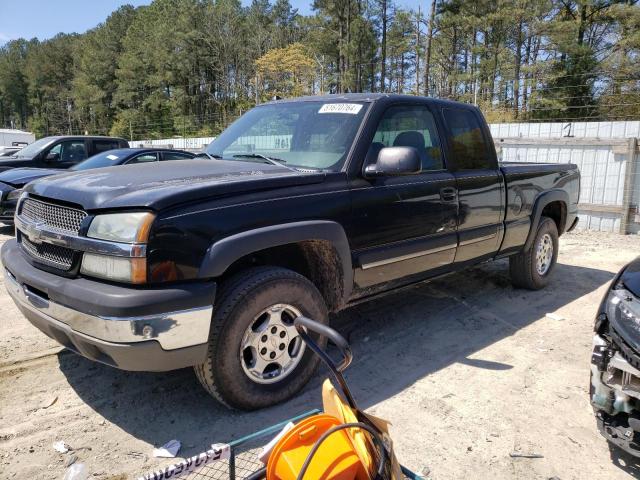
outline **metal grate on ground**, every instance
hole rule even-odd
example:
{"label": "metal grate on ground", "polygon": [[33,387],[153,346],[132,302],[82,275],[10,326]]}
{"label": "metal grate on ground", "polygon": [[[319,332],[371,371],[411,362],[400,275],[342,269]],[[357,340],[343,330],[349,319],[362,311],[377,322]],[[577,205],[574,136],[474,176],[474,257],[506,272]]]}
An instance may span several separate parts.
{"label": "metal grate on ground", "polygon": [[[244,479],[264,466],[258,459],[258,455],[262,449],[260,447],[234,454],[234,458],[235,464],[235,478],[238,480]],[[186,480],[227,480],[233,477],[231,473],[231,466],[229,460],[224,460],[206,465],[202,468],[191,473],[184,477]]]}
{"label": "metal grate on ground", "polygon": [[[229,460],[214,461],[187,473],[176,475],[172,473],[168,476],[164,477],[161,471],[154,475],[139,478],[174,478],[178,476],[183,479],[192,480],[242,480],[264,467],[258,456],[264,446],[285,427],[288,422],[296,423],[311,416],[321,413],[317,408],[275,425],[233,441],[228,444],[229,450]],[[401,466],[403,477],[408,480],[424,480],[420,476]]]}
{"label": "metal grate on ground", "polygon": [[[258,456],[264,445],[268,444],[289,422],[296,423],[321,411],[314,409],[285,421],[230,442],[226,445],[220,444],[211,445],[209,452],[216,450],[220,453],[226,446],[229,456],[229,460],[215,460],[200,466],[194,459],[199,456],[204,456],[205,452],[190,458],[194,460],[192,466],[184,471],[185,460],[148,472],[144,475],[136,477],[150,479],[173,478],[178,477],[190,480],[241,480],[264,467]],[[178,467],[181,473],[175,471]],[[194,467],[193,471],[188,471]]]}

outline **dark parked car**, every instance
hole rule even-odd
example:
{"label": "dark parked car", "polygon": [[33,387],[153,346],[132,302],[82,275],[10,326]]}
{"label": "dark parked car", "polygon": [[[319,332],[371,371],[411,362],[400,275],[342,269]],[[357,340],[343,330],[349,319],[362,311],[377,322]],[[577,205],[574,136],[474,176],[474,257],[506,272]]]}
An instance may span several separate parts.
{"label": "dark parked car", "polygon": [[2,249],[6,287],[20,309],[35,326],[70,349],[97,361],[128,370],[161,371],[193,366],[204,389],[223,402],[236,408],[255,409],[283,401],[298,392],[313,374],[317,362],[294,328],[293,319],[301,314],[327,324],[330,313],[387,291],[496,258],[509,257],[512,280],[516,286],[537,289],[547,285],[558,255],[558,236],[576,226],[580,175],[575,165],[527,163],[499,165],[490,132],[479,110],[471,105],[420,97],[382,94],[347,94],[271,102],[250,110],[213,141],[202,154],[217,160],[166,163],[150,169],[138,165],[71,173],[28,183],[16,213],[17,239],[7,241]]}
{"label": "dark parked car", "polygon": [[98,153],[117,148],[127,148],[130,144],[125,140],[120,138],[96,136],[50,136],[37,140],[10,156],[0,158],[0,171],[20,167],[29,167],[55,169],[66,169]]}
{"label": "dark parked car", "polygon": [[600,432],[608,441],[635,456],[640,458],[640,256],[621,270],[611,284],[601,304],[596,318],[591,365],[590,395]]}
{"label": "dark parked car", "polygon": [[[124,148],[122,149],[110,150],[97,154],[90,158],[69,168],[70,171],[81,171],[96,168],[128,164],[145,163],[170,160],[181,160],[194,158],[195,154],[179,150],[152,148]],[[60,174],[60,170],[54,169],[28,168],[14,168],[0,173],[0,223],[13,224],[13,220],[16,204],[24,185],[39,178]]]}

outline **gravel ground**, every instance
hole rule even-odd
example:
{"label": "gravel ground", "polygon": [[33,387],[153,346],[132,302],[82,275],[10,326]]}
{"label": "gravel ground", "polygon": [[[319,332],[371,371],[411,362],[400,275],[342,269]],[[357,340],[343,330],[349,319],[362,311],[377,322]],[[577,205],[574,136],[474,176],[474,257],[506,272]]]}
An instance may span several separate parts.
{"label": "gravel ground", "polygon": [[[349,333],[356,359],[346,374],[354,393],[366,410],[391,421],[399,461],[433,479],[484,478],[550,479],[623,478],[640,473],[636,461],[610,448],[598,434],[587,396],[593,315],[613,274],[640,252],[640,237],[576,232],[561,238],[560,260],[549,288],[535,293],[511,288],[505,261],[495,262],[348,309],[335,319],[334,326]],[[204,394],[190,369],[163,374],[127,373],[96,364],[61,349],[24,320],[0,285],[0,477],[23,479],[62,478],[70,455],[75,455],[97,479],[126,478],[172,462],[152,457],[152,448],[174,438],[182,441],[181,455],[194,455],[213,442],[227,441],[319,405],[321,374],[298,397],[284,405],[254,413],[229,412]],[[61,439],[76,450],[59,455],[51,445]],[[510,458],[512,451],[541,454],[543,458]],[[11,229],[0,229],[0,242],[8,239]],[[552,312],[562,319],[545,317]]]}

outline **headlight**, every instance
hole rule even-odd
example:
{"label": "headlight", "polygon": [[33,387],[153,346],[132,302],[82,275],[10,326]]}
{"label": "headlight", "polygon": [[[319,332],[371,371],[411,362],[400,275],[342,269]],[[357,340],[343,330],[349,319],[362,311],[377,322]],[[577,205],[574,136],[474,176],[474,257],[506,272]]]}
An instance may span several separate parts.
{"label": "headlight", "polygon": [[129,213],[122,213],[98,215],[91,222],[87,235],[88,237],[110,241],[125,243],[146,243],[149,233],[151,225],[155,217],[151,212],[131,212]]}
{"label": "headlight", "polygon": [[[98,215],[92,220],[87,233],[87,237],[122,243],[144,243],[148,241],[149,234],[155,215],[149,212],[128,212],[121,213]],[[84,253],[81,266],[81,273],[91,276],[106,279],[113,281],[139,284],[147,282],[147,265],[146,258],[113,256],[90,253]]]}
{"label": "headlight", "polygon": [[21,195],[23,192],[23,190],[21,189],[17,189],[10,191],[7,195],[7,200],[18,200]]}
{"label": "headlight", "polygon": [[606,306],[607,319],[613,327],[624,340],[632,346],[636,347],[640,346],[640,301],[632,294],[624,288],[612,289],[608,296]]}
{"label": "headlight", "polygon": [[118,282],[124,282],[138,284],[145,283],[147,275],[146,269],[146,258],[136,258],[109,256],[88,253],[84,253],[81,268],[81,273]]}

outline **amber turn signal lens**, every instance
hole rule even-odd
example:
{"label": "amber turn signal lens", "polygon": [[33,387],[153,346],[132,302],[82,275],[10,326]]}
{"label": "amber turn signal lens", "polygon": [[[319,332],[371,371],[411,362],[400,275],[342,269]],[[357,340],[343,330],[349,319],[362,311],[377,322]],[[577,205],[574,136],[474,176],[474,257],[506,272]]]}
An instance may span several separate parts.
{"label": "amber turn signal lens", "polygon": [[131,258],[131,283],[138,284],[143,284],[147,282],[147,265],[146,258]]}

